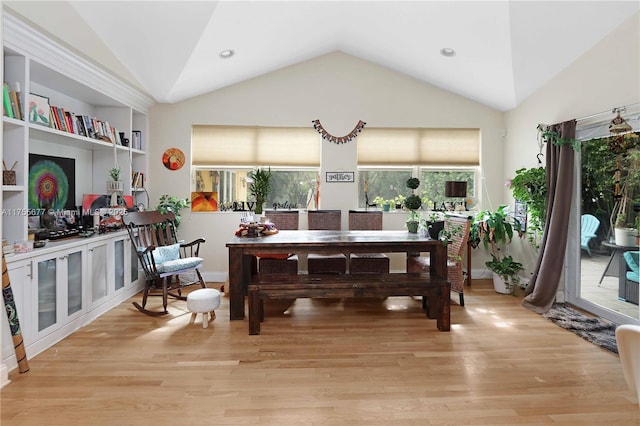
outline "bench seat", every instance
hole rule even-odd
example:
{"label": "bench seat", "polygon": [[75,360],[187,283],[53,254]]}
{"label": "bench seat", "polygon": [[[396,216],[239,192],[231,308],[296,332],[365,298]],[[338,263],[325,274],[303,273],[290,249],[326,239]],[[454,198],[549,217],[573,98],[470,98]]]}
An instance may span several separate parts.
{"label": "bench seat", "polygon": [[276,275],[255,275],[248,287],[249,303],[249,335],[255,335],[260,334],[260,322],[264,321],[263,299],[325,298],[348,298],[371,297],[410,296],[423,296],[423,307],[428,318],[437,320],[437,328],[441,331],[450,331],[450,284],[447,280],[435,277],[427,273],[385,273],[383,274],[342,274]]}

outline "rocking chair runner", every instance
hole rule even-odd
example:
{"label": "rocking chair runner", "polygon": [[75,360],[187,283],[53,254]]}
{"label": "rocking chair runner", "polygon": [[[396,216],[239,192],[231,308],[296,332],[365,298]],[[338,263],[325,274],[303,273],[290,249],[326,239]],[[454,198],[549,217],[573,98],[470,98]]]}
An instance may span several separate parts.
{"label": "rocking chair runner", "polygon": [[[144,271],[145,283],[141,305],[136,302],[132,304],[143,313],[154,316],[167,314],[167,301],[169,296],[182,300],[186,300],[181,291],[183,285],[180,280],[180,274],[195,272],[197,280],[191,284],[200,284],[202,288],[206,286],[199,269],[203,259],[198,257],[199,247],[205,240],[200,238],[189,243],[182,243],[178,241],[175,228],[175,215],[171,212],[164,214],[157,211],[130,212],[122,218],[129,234],[132,244]],[[151,311],[146,309],[147,296],[163,296],[163,311]]]}

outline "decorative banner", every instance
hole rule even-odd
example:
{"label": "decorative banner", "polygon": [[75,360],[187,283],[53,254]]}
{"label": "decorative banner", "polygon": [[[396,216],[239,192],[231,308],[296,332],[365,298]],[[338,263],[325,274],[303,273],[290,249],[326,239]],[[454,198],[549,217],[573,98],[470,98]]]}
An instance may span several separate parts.
{"label": "decorative banner", "polygon": [[330,134],[323,128],[321,124],[319,119],[317,119],[312,121],[315,129],[321,134],[322,138],[331,142],[339,144],[345,143],[349,142],[355,138],[360,131],[366,126],[366,122],[360,120],[355,127],[350,133],[346,135],[341,137],[337,137]]}
{"label": "decorative banner", "polygon": [[8,270],[5,259],[4,252],[2,255],[2,288],[4,303],[16,355],[19,373],[25,373],[30,370],[25,349],[16,307],[11,286]]}

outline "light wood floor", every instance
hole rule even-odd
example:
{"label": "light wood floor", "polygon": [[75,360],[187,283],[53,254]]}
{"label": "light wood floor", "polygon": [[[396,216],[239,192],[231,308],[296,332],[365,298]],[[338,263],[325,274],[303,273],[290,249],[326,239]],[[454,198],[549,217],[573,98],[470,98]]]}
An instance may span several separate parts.
{"label": "light wood floor", "polygon": [[409,298],[350,301],[299,300],[294,303],[273,303],[265,309],[267,317],[260,336],[249,336],[247,321],[228,321],[228,299],[224,298],[216,319],[207,330],[198,322],[190,324],[185,302],[173,301],[168,316],[154,319],[138,312],[130,303],[124,303],[30,361],[31,372],[10,374],[11,383],[2,390],[1,425],[414,425],[532,425],[553,424],[576,425],[640,425],[640,410],[624,381],[618,356],[607,352],[519,306],[520,298],[495,294],[487,281],[474,280],[474,287],[465,293],[466,307],[457,306],[457,293],[452,296],[452,332],[436,332],[435,323],[422,315],[419,302]]}

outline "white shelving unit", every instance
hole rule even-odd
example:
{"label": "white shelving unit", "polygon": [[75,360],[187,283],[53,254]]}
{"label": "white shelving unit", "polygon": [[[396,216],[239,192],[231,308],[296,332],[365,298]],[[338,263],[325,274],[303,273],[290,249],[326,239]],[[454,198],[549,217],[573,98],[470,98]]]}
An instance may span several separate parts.
{"label": "white shelving unit", "polygon": [[[81,206],[83,194],[106,194],[106,182],[110,180],[108,172],[117,161],[124,187],[124,195],[134,195],[134,205],[142,201],[145,191],[132,188],[130,177],[135,170],[147,175],[148,159],[145,150],[150,145],[146,112],[155,103],[148,95],[111,75],[17,18],[5,9],[2,14],[3,44],[3,78],[13,89],[18,83],[21,90],[19,94],[25,120],[2,117],[2,155],[7,168],[16,163],[16,185],[2,185],[2,238],[11,243],[28,239],[28,214],[40,206],[29,183],[29,154],[37,154],[74,159],[75,181],[74,206]],[[127,232],[120,231],[86,239],[74,239],[49,242],[45,248],[6,258],[28,355],[32,357],[140,290],[137,260],[133,257]],[[137,149],[58,130],[30,122],[27,113],[29,92],[49,98],[49,103],[78,115],[87,115],[109,123],[131,141],[133,130],[141,132],[143,149]],[[3,370],[15,368],[15,360],[12,356],[7,321],[3,314],[2,325],[2,354]],[[93,282],[96,266],[101,264],[106,272],[99,283]]]}

